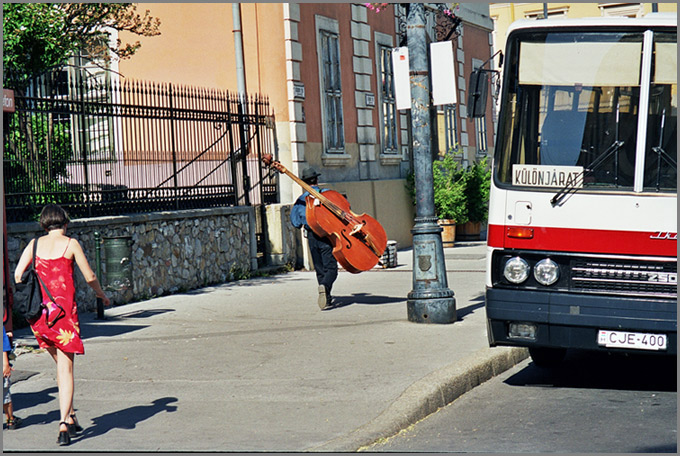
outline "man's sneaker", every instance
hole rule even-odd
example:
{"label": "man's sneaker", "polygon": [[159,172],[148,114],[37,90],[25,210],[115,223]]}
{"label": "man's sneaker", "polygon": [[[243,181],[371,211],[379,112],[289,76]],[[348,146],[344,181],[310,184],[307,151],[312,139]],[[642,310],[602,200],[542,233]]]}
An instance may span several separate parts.
{"label": "man's sneaker", "polygon": [[327,307],[327,298],[326,289],[324,285],[319,285],[318,290],[319,295],[318,296],[318,304],[319,308],[323,310],[323,309]]}
{"label": "man's sneaker", "polygon": [[22,423],[22,419],[16,416],[15,415],[13,419],[8,419],[7,422],[7,428],[10,429],[16,429],[20,427]]}

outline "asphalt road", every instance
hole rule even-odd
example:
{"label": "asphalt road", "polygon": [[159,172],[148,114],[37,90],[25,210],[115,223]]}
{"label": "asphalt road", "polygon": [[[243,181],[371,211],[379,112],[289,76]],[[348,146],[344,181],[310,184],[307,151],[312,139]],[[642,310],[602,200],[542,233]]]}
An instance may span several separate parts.
{"label": "asphalt road", "polygon": [[460,397],[452,403],[395,436],[370,447],[365,451],[398,452],[451,452],[530,453],[538,452],[587,453],[677,452],[677,374],[675,358],[609,356],[584,352],[570,352],[564,364],[556,369],[540,369],[527,360]]}

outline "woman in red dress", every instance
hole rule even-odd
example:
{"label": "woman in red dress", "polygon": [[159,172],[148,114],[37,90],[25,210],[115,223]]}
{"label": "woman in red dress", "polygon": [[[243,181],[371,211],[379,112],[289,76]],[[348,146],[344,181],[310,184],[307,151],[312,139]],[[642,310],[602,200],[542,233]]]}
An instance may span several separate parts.
{"label": "woman in red dress", "polygon": [[19,260],[15,272],[15,279],[17,283],[21,281],[21,277],[33,259],[33,244],[38,241],[35,262],[35,269],[54,299],[53,303],[43,289],[43,302],[46,306],[39,317],[29,322],[40,347],[46,350],[55,360],[57,367],[57,379],[61,417],[57,444],[64,445],[70,444],[70,438],[82,430],[77,421],[73,408],[74,382],[73,366],[75,354],[84,354],[84,348],[80,333],[73,276],[73,261],[77,264],[86,281],[103,301],[106,306],[110,305],[110,301],[106,296],[90,266],[79,242],[65,235],[69,219],[65,210],[57,205],[49,204],[42,209],[39,225],[49,233],[28,243]]}

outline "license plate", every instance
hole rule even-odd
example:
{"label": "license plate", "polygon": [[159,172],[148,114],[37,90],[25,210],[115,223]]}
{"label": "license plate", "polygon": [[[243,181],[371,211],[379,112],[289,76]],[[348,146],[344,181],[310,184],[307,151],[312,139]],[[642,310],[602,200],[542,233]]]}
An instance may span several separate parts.
{"label": "license plate", "polygon": [[624,348],[646,350],[666,350],[667,346],[667,336],[663,334],[640,333],[608,330],[600,330],[598,334],[598,345],[613,348]]}

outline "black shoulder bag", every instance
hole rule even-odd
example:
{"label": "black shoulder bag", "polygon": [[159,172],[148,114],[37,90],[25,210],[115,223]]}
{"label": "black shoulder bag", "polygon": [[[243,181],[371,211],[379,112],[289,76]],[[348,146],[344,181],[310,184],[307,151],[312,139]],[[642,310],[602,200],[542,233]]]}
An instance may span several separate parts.
{"label": "black shoulder bag", "polygon": [[60,306],[56,304],[49,290],[37,273],[35,269],[35,261],[37,248],[38,238],[34,238],[34,243],[32,261],[30,266],[22,275],[21,283],[16,283],[16,290],[14,304],[14,309],[28,321],[31,322],[41,315],[42,310],[45,306],[41,290],[41,286],[45,290],[50,300],[57,308],[57,312],[52,315],[47,314],[47,323],[49,327],[53,326],[59,318],[65,315],[64,309]]}

